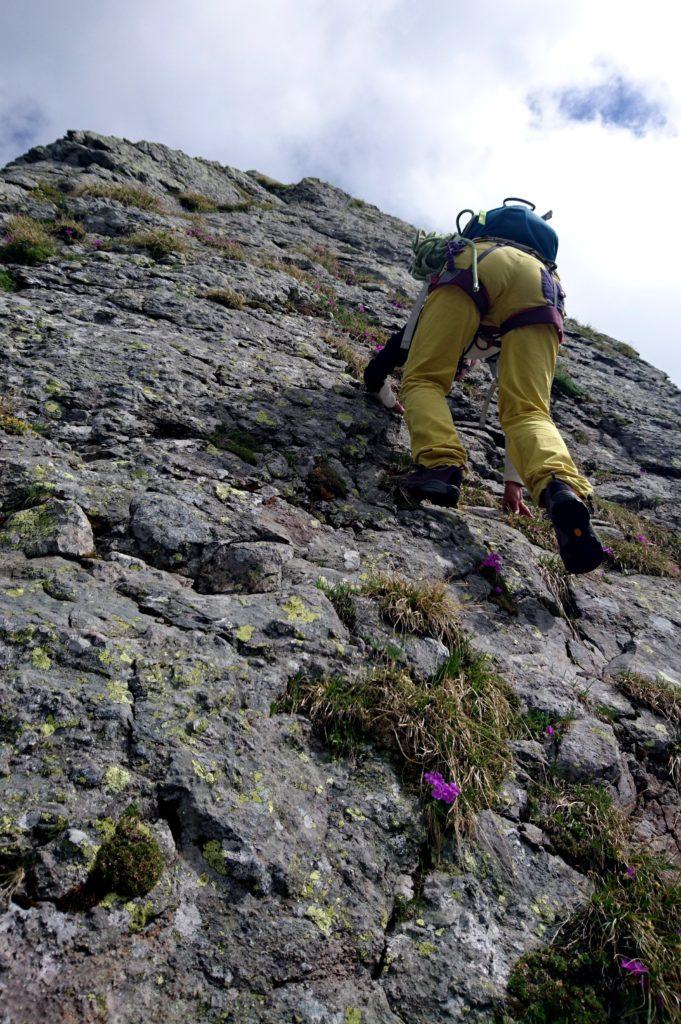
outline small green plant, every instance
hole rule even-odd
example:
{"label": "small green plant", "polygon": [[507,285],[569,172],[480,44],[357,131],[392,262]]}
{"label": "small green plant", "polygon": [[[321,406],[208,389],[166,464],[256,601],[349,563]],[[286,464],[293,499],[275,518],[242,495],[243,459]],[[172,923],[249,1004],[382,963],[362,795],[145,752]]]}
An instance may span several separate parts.
{"label": "small green plant", "polygon": [[331,602],[340,620],[349,630],[354,631],[357,624],[357,616],[353,598],[362,591],[356,585],[346,582],[341,582],[334,584],[329,583],[325,578],[321,577],[317,580],[317,586]]}
{"label": "small green plant", "polygon": [[257,465],[259,452],[261,447],[257,440],[247,432],[237,428],[228,428],[220,426],[210,435],[209,440],[216,448],[228,451],[250,464]]}
{"label": "small green plant", "polygon": [[217,204],[212,200],[204,195],[195,191],[186,191],[178,194],[178,200],[182,207],[189,212],[204,213],[214,212],[217,208]]}
{"label": "small green plant", "polygon": [[121,239],[122,244],[132,249],[142,250],[154,260],[160,260],[174,253],[180,254],[187,252],[187,245],[183,239],[168,229],[156,228],[133,233]]}
{"label": "small green plant", "polygon": [[13,216],[7,223],[5,237],[3,243],[0,247],[0,262],[21,264],[31,266],[39,265],[55,254],[56,250],[54,242],[48,231],[39,221],[27,216]]}
{"label": "small green plant", "polygon": [[15,404],[13,399],[7,396],[0,396],[0,429],[7,434],[16,436],[28,433],[31,429],[30,424],[17,416]]}
{"label": "small green plant", "polygon": [[319,458],[308,475],[307,480],[308,491],[313,500],[322,501],[329,501],[346,497],[348,492],[347,487],[343,480],[324,458]]}
{"label": "small green plant", "polygon": [[151,192],[139,186],[122,184],[90,182],[80,186],[74,191],[74,195],[87,197],[112,199],[128,207],[134,207],[148,211],[163,212],[164,206],[161,200]]}
{"label": "small green plant", "polygon": [[572,378],[563,364],[559,362],[556,366],[553,381],[553,390],[561,395],[577,399],[582,399],[586,397],[586,393]]}
{"label": "small green plant", "polygon": [[204,293],[204,298],[230,309],[241,310],[245,305],[243,297],[231,289],[225,287],[212,289]]}
{"label": "small green plant", "polygon": [[42,180],[37,183],[30,193],[31,197],[39,202],[48,202],[53,204],[60,208],[64,208],[66,204],[66,196],[59,188],[46,180]]}
{"label": "small green plant", "polygon": [[9,292],[13,292],[17,290],[17,285],[15,280],[9,272],[1,268],[0,269],[0,291]]}
{"label": "small green plant", "polygon": [[99,848],[91,874],[91,884],[102,896],[111,891],[123,897],[132,898],[146,894],[155,886],[161,875],[164,863],[161,851],[150,829],[134,814],[124,814],[118,823],[112,836]]}

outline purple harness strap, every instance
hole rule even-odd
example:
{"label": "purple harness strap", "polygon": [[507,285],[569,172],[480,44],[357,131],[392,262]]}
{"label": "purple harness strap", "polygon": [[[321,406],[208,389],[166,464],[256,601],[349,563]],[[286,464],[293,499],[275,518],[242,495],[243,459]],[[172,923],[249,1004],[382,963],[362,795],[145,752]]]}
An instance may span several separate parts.
{"label": "purple harness strap", "polygon": [[430,286],[429,293],[440,287],[452,286],[456,286],[462,289],[476,305],[481,317],[483,317],[488,313],[490,306],[490,299],[487,291],[483,283],[479,281],[479,289],[476,293],[473,286],[473,282],[472,269],[457,270],[453,279],[438,281]]}
{"label": "purple harness strap", "polygon": [[500,333],[502,337],[512,330],[523,327],[541,324],[553,325],[557,331],[560,344],[563,340],[563,317],[557,307],[548,305],[528,309],[520,312],[504,320],[500,327]]}

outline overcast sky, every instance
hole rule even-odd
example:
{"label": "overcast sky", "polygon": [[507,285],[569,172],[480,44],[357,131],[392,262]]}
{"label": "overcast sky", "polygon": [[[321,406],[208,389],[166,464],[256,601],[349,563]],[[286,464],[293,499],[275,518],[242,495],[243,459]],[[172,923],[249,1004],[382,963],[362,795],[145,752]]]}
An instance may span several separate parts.
{"label": "overcast sky", "polygon": [[84,128],[137,140],[145,138],[244,169],[255,168],[287,182],[308,175],[319,176],[419,226],[451,231],[458,209],[495,207],[507,194],[528,197],[543,211],[551,207],[560,238],[559,263],[571,315],[635,346],[644,356],[681,384],[681,330],[678,323],[681,210],[678,193],[681,176],[681,63],[669,0],[570,0],[552,4],[542,0],[469,0],[427,4],[414,0],[59,0],[0,0],[0,166],[34,144],[52,141],[70,128]]}

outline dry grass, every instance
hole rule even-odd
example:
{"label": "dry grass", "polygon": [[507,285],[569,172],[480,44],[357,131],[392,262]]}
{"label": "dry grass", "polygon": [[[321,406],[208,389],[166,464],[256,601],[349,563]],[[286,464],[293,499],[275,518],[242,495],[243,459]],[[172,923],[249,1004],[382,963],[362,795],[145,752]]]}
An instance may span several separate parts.
{"label": "dry grass", "polygon": [[497,509],[501,506],[498,498],[483,486],[470,484],[464,482],[461,488],[459,504],[467,506],[493,508]]}
{"label": "dry grass", "polygon": [[377,574],[369,575],[362,583],[362,593],[375,599],[385,620],[398,631],[425,637],[435,637],[451,648],[456,646],[462,638],[458,620],[460,607],[448,592],[445,582],[435,580],[411,581],[397,574]]}
{"label": "dry grass", "polygon": [[219,288],[211,289],[204,293],[203,297],[226,308],[238,310],[243,309],[245,304],[243,297],[231,289],[225,287]]}
{"label": "dry grass", "polygon": [[14,869],[4,872],[0,872],[0,907],[4,905],[8,906],[14,895],[22,886],[25,876],[25,869],[20,866]]}
{"label": "dry grass", "polygon": [[164,212],[165,208],[161,200],[151,192],[139,186],[101,182],[92,182],[82,184],[74,190],[74,195],[87,197],[112,199],[119,202],[123,205],[149,211]]}
{"label": "dry grass", "polygon": [[636,703],[645,707],[676,725],[681,725],[681,686],[677,687],[670,683],[667,683],[659,677],[656,681],[652,681],[639,674],[631,672],[625,672],[618,675],[615,679],[617,687],[628,697]]}
{"label": "dry grass", "polygon": [[328,343],[334,350],[340,358],[344,360],[352,376],[359,381],[363,380],[363,373],[368,361],[367,355],[359,350],[348,338],[341,335],[336,335],[326,332],[321,335],[322,339]]}
{"label": "dry grass", "polygon": [[82,224],[75,220],[68,218],[60,218],[53,223],[51,230],[52,234],[67,244],[73,244],[83,240],[86,236],[86,231]]}
{"label": "dry grass", "polygon": [[[681,559],[681,537],[678,533],[639,515],[626,507],[599,497],[594,497],[595,507],[599,517],[622,531],[629,543],[642,535],[651,542],[650,560],[655,559],[657,552],[667,556],[667,568],[671,571],[657,574],[664,575],[677,575],[678,565],[673,565]],[[639,552],[634,552],[634,558],[646,558]]]}

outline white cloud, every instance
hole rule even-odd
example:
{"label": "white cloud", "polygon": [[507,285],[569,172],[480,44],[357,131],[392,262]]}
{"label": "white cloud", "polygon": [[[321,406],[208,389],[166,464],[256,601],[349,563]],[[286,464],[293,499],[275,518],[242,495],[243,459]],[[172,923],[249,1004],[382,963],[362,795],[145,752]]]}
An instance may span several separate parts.
{"label": "white cloud", "polygon": [[681,79],[674,32],[664,30],[670,9],[666,0],[650,0],[646,5],[610,0],[553,5],[536,0],[453,2],[436,6],[402,0],[253,0],[249,5],[221,0],[79,0],[25,0],[0,14],[3,60],[0,72],[0,162],[17,154],[11,138],[2,143],[2,125],[29,101],[46,119],[35,141],[50,141],[71,126],[160,142],[244,168],[255,167],[288,181],[309,173],[323,177],[415,223],[449,230],[461,206],[490,207],[509,194],[528,195],[543,209],[552,207],[561,239],[560,266],[573,315],[635,345],[650,360],[681,382],[681,347],[676,318],[677,239],[681,236],[681,206],[675,196],[681,168],[678,139],[666,134],[642,136],[596,123],[574,124],[550,116],[534,127],[527,96],[598,82],[608,69],[644,86],[646,94],[663,104],[672,127],[680,123]]}

